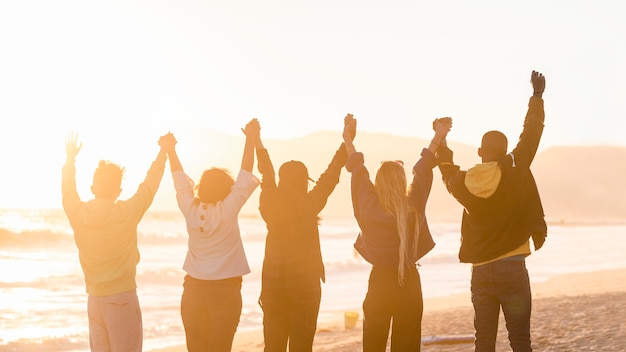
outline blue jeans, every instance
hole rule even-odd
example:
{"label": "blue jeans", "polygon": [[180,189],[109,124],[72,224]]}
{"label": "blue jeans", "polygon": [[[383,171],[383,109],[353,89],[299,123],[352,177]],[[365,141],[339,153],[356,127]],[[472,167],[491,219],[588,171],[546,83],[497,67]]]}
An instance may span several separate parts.
{"label": "blue jeans", "polygon": [[241,293],[242,277],[238,277],[219,280],[200,280],[187,275],[184,282],[184,289],[181,301],[181,314],[185,332],[187,349],[191,352],[197,351],[226,352],[231,350],[233,339],[239,322],[242,309],[242,300]]}
{"label": "blue jeans", "polygon": [[384,269],[373,267],[370,274],[367,294],[363,303],[364,318],[363,329],[363,352],[385,352],[391,325],[391,351],[410,352],[419,352],[421,347],[421,323],[423,312],[423,300],[419,273],[414,266],[406,270],[404,286],[400,286],[398,282],[398,273],[396,269]]}
{"label": "blue jeans", "polygon": [[321,297],[321,286],[297,290],[274,290],[262,289],[259,302],[263,311],[263,317],[265,352],[283,352],[287,350],[287,344],[291,352],[301,352],[312,351],[313,342],[317,326],[317,321]]}
{"label": "blue jeans", "polygon": [[472,268],[471,286],[472,301],[474,309],[475,347],[475,352],[494,352],[495,348],[500,309],[502,307],[511,348],[515,352],[528,352],[532,351],[530,338],[531,294],[528,272],[523,258],[507,258]]}

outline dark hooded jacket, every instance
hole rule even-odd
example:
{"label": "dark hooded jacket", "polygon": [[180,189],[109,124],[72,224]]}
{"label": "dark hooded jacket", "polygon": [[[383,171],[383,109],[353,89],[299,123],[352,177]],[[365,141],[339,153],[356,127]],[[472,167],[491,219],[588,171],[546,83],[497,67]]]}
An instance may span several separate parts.
{"label": "dark hooded jacket", "polygon": [[461,231],[462,238],[459,254],[460,261],[466,263],[480,263],[495,259],[518,248],[532,237],[535,250],[541,248],[547,235],[547,227],[539,194],[530,166],[537,150],[543,129],[544,115],[543,100],[538,97],[531,97],[523,128],[518,144],[510,154],[504,156],[495,162],[479,164],[467,171],[461,171],[458,166],[453,164],[452,151],[445,146],[439,147],[439,165],[444,182],[448,190],[464,207]]}

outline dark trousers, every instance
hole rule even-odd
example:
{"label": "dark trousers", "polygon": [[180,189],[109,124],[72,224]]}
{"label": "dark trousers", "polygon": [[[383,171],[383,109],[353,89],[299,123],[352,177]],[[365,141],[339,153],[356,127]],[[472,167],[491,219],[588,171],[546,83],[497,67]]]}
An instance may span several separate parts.
{"label": "dark trousers", "polygon": [[381,269],[374,267],[370,273],[368,289],[363,305],[364,316],[363,331],[363,352],[385,352],[391,324],[391,351],[406,352],[420,351],[421,343],[421,323],[423,311],[423,300],[419,273],[415,267],[410,268],[405,275],[405,281],[402,287],[398,284],[397,270]]}
{"label": "dark trousers", "polygon": [[199,351],[206,352],[227,352],[231,350],[233,340],[240,318],[242,307],[241,287],[242,278],[238,277],[220,280],[200,280],[187,275],[184,282],[184,289],[181,302],[181,314],[185,332],[187,349],[191,352]]}
{"label": "dark trousers", "polygon": [[288,344],[291,352],[303,352],[312,351],[313,342],[317,325],[317,321],[321,297],[321,287],[317,287],[304,290],[272,290],[262,289],[260,302],[263,312],[263,319],[265,347],[264,352],[285,352]]}
{"label": "dark trousers", "polygon": [[496,338],[497,334],[500,309],[502,307],[511,348],[515,352],[527,352],[532,351],[530,338],[531,294],[528,272],[523,259],[511,259],[507,258],[472,268],[471,286],[472,300],[475,316],[474,321],[475,331],[475,352],[490,352],[495,351]]}

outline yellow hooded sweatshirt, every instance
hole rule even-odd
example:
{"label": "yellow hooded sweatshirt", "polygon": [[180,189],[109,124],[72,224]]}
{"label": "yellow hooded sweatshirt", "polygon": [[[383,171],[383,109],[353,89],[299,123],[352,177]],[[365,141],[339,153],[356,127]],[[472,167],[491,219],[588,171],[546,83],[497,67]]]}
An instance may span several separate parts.
{"label": "yellow hooded sweatshirt", "polygon": [[[478,164],[468,170],[465,177],[465,185],[469,192],[477,197],[482,198],[487,198],[494,194],[500,182],[502,172],[497,161]],[[528,256],[531,252],[530,247],[530,242],[527,241],[519,247],[492,260],[478,263],[474,263],[471,265],[476,266],[485,264],[509,257],[520,255]]]}

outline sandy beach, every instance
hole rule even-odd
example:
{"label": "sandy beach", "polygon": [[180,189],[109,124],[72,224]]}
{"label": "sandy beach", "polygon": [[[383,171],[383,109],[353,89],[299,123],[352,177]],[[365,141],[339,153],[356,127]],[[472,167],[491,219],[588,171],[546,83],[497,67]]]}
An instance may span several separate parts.
{"label": "sandy beach", "polygon": [[[533,348],[537,351],[624,351],[626,347],[626,269],[619,269],[597,272],[562,275],[545,282],[532,284],[533,295],[532,332]],[[441,298],[425,300],[425,309],[422,328],[423,351],[439,351],[452,352],[473,350],[473,344],[469,342],[451,342],[455,339],[464,340],[473,336],[472,311],[469,293]],[[335,320],[319,322],[313,350],[328,352],[354,352],[361,351],[362,321],[360,317],[353,329],[345,329],[343,312],[338,312]],[[234,352],[263,351],[262,331],[237,332],[233,347]],[[506,334],[505,324],[501,313],[496,351],[510,351]],[[151,352],[186,352],[185,346],[181,345],[155,350]],[[354,310],[362,316],[360,308],[361,298],[357,299]],[[428,343],[438,338],[444,340],[437,343]]]}

